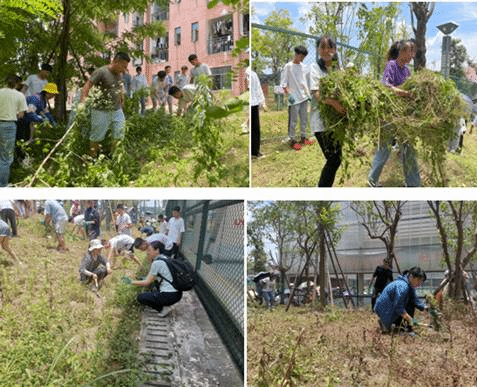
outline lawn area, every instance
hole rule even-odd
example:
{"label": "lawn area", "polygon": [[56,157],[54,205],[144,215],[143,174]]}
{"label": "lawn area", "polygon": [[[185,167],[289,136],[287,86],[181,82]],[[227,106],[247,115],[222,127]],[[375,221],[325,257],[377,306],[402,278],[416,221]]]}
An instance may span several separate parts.
{"label": "lawn area", "polygon": [[32,219],[19,219],[18,236],[10,240],[10,245],[22,261],[23,265],[13,264],[9,256],[1,249],[0,258],[0,386],[96,386],[134,386],[141,377],[141,364],[138,358],[138,337],[140,322],[140,308],[134,297],[138,290],[121,282],[120,278],[128,269],[133,272],[137,271],[137,265],[132,262],[123,263],[123,269],[114,271],[106,280],[106,285],[99,290],[100,297],[79,282],[79,264],[88,246],[88,241],[66,234],[66,243],[70,251],[66,253],[57,253],[55,236],[46,236],[44,227],[39,223],[43,216],[37,215]]}
{"label": "lawn area", "polygon": [[[251,178],[252,187],[316,187],[325,159],[315,138],[311,137],[309,127],[307,131],[308,138],[315,141],[310,145],[304,145],[301,150],[296,151],[283,142],[287,137],[287,125],[288,119],[287,110],[260,112],[261,132],[261,152],[266,157],[258,159],[252,159]],[[477,133],[465,135],[463,150],[461,154],[448,153],[444,168],[447,174],[447,187],[472,187],[477,186]],[[357,153],[353,155],[344,154],[342,164],[337,174],[334,187],[368,187],[367,177],[376,147],[369,138],[360,139],[361,144]],[[401,164],[397,151],[393,151],[380,177],[380,183],[385,187],[404,187],[404,178]],[[421,177],[421,186],[426,187],[436,186],[436,181],[431,172],[431,166],[419,159],[419,150],[417,150]],[[344,164],[348,162],[348,172],[345,176]]]}
{"label": "lawn area", "polygon": [[382,335],[378,329],[377,317],[367,309],[347,310],[330,307],[321,312],[305,307],[293,307],[286,313],[283,304],[270,312],[263,307],[248,306],[248,355],[247,382],[249,387],[284,386],[396,386],[446,387],[451,386],[477,386],[477,339],[475,335],[477,317],[461,305],[448,305],[443,312],[445,327],[442,331],[431,330],[423,324],[427,322],[427,314],[418,312],[416,318],[422,322],[415,330],[418,336]]}

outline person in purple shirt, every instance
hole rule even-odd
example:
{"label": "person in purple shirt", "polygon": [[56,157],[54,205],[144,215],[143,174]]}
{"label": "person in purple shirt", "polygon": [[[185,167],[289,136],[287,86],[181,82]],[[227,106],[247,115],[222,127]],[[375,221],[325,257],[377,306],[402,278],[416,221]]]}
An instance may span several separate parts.
{"label": "person in purple shirt", "polygon": [[[400,89],[399,87],[411,73],[406,64],[410,62],[414,55],[414,43],[408,39],[393,43],[388,52],[388,61],[383,74],[382,83],[393,90],[398,96],[412,98],[411,92]],[[379,142],[368,176],[368,182],[371,187],[379,187],[379,177],[385,164],[389,157],[393,140],[392,131],[394,130],[390,124],[386,124],[383,131],[383,135]],[[420,187],[420,176],[415,151],[410,144],[400,144],[400,155],[407,187]]]}

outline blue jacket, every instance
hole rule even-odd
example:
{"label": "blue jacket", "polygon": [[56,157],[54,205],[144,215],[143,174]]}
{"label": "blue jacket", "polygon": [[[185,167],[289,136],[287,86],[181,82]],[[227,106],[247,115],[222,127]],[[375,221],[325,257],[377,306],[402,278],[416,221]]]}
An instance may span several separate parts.
{"label": "blue jacket", "polygon": [[374,310],[378,315],[387,329],[391,329],[391,324],[400,316],[406,312],[406,306],[411,306],[416,307],[422,311],[424,308],[424,304],[418,299],[414,289],[410,284],[407,276],[400,275],[397,279],[386,286],[376,301]]}

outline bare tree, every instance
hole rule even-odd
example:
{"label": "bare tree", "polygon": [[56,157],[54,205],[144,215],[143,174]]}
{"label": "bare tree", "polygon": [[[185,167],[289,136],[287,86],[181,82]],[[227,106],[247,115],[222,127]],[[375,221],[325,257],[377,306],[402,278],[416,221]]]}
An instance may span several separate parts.
{"label": "bare tree", "polygon": [[370,239],[378,239],[382,241],[386,249],[387,257],[394,259],[398,272],[401,273],[397,259],[394,253],[395,241],[398,226],[402,213],[402,209],[406,203],[405,201],[383,201],[361,202],[351,202],[351,208],[356,214],[359,222],[366,230]]}
{"label": "bare tree", "polygon": [[[410,2],[411,22],[415,37],[415,41],[416,51],[414,61],[414,65],[415,71],[426,67],[426,38],[427,22],[432,15],[435,8],[435,2]],[[416,20],[416,26],[414,22],[414,16]]]}
{"label": "bare tree", "polygon": [[449,297],[456,300],[465,299],[465,281],[463,272],[477,251],[477,203],[469,201],[449,202],[428,201],[429,206],[436,219],[436,226],[440,236],[443,255],[449,274],[448,278],[449,282]]}

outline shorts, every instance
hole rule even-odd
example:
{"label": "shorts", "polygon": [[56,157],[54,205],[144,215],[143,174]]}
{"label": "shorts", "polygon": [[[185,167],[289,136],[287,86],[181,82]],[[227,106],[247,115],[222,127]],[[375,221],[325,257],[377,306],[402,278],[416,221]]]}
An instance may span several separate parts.
{"label": "shorts", "polygon": [[0,227],[0,237],[10,237],[11,235],[10,229],[8,225],[6,224],[1,224]]}
{"label": "shorts", "polygon": [[65,228],[68,221],[67,217],[63,218],[61,218],[56,220],[55,223],[55,230],[56,234],[61,235],[63,235],[65,232]]}
{"label": "shorts", "polygon": [[91,126],[90,141],[95,142],[99,142],[105,139],[106,134],[110,127],[112,127],[112,138],[115,140],[120,140],[124,138],[125,132],[125,117],[122,109],[112,111],[108,111],[96,110],[92,109],[91,114]]}

